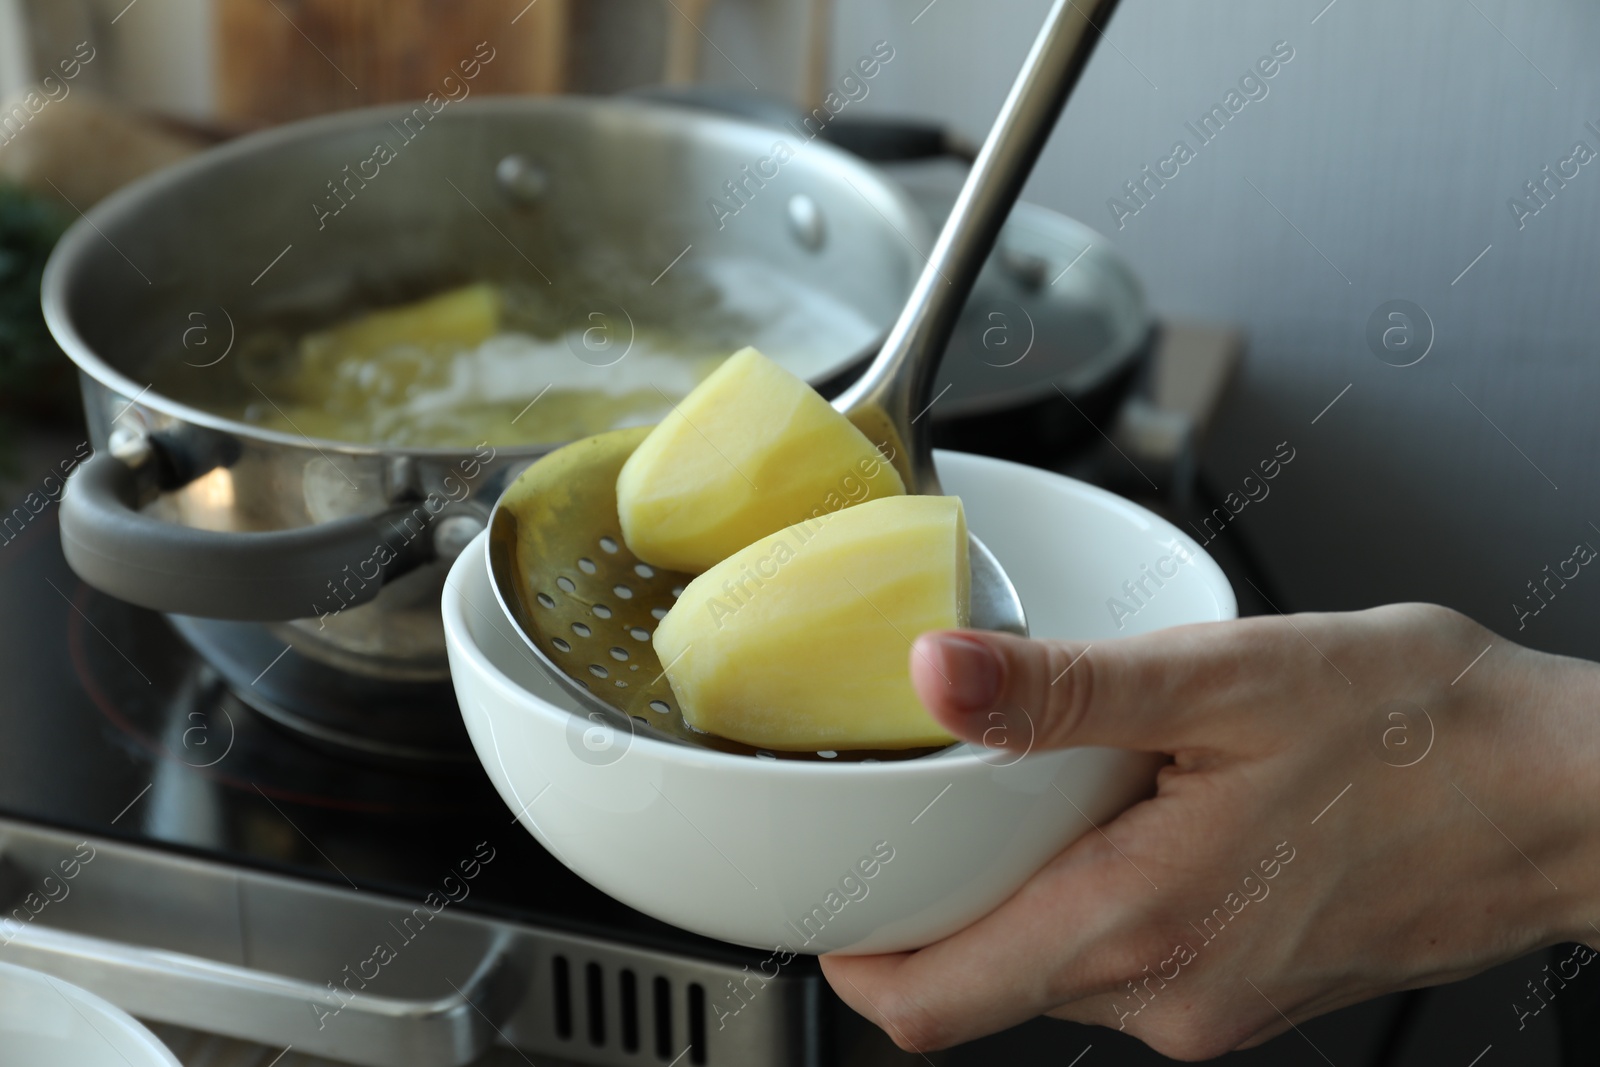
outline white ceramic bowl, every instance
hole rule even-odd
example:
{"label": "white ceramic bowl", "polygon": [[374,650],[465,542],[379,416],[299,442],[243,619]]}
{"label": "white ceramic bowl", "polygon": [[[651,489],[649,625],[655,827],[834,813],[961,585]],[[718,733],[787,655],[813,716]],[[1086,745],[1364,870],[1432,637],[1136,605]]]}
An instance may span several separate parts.
{"label": "white ceramic bowl", "polygon": [[180,1063],[150,1031],[110,1002],[52,976],[0,962],[0,1067],[39,1067],[44,1064],[77,1067],[181,1067]]}
{"label": "white ceramic bowl", "polygon": [[[442,602],[454,686],[475,748],[502,797],[541,843],[587,881],[642,912],[704,935],[748,946],[798,952],[876,953],[920,947],[956,931],[993,909],[1066,845],[1144,795],[1152,784],[1154,757],[1093,747],[1023,755],[1028,738],[1010,738],[1001,750],[961,748],[917,760],[871,764],[760,760],[628,736],[601,736],[540,669],[491,592],[483,536],[452,567]],[[1003,563],[1023,598],[1034,636],[1095,640],[1236,615],[1235,596],[1219,568],[1173,525],[1111,493],[1034,468],[965,454],[941,453],[937,462],[946,490],[963,497],[970,526]],[[1130,599],[1122,583],[1142,581],[1149,595]],[[1145,568],[1171,573],[1157,587]]]}

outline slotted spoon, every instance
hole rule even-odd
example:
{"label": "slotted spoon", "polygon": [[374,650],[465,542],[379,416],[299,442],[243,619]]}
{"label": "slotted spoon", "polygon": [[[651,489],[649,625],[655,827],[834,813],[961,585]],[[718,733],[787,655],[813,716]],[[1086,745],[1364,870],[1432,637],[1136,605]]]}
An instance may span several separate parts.
{"label": "slotted spoon", "polygon": [[[628,733],[765,758],[862,760],[915,758],[937,749],[827,753],[768,752],[690,728],[684,720],[649,638],[692,575],[652,568],[631,555],[621,537],[615,487],[620,468],[651,429],[642,426],[585,438],[544,457],[519,476],[498,501],[489,525],[489,564],[496,597],[550,675],[579,700],[591,720]],[[864,377],[833,402],[893,462],[911,493],[940,494],[928,423],[922,421],[940,356],[995,238],[1089,57],[1117,0],[1099,0],[1088,13],[1073,0],[1057,0],[976,161],[905,309]],[[1015,589],[992,554],[973,536],[970,542],[972,627],[1027,634],[1025,614]]]}

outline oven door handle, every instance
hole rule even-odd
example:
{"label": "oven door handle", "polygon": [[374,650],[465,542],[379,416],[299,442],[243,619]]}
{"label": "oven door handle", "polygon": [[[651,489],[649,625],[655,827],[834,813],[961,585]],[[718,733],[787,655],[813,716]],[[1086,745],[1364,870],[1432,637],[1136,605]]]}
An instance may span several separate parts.
{"label": "oven door handle", "polygon": [[63,552],[72,570],[89,585],[123,601],[166,613],[243,621],[282,621],[330,614],[374,599],[385,582],[435,557],[433,539],[428,529],[410,533],[390,520],[412,517],[416,507],[403,506],[373,516],[358,516],[295,529],[265,532],[231,532],[200,529],[164,521],[139,511],[139,479],[134,469],[109,452],[99,451],[78,467],[66,484],[59,513]]}
{"label": "oven door handle", "polygon": [[334,985],[335,974],[326,985],[175,952],[128,944],[36,924],[7,923],[0,928],[0,960],[52,975],[100,994],[139,1018],[192,1026],[196,1018],[227,1019],[226,1032],[236,1037],[371,1067],[461,1067],[488,1052],[509,1005],[514,1004],[522,981],[505,939],[494,945],[459,984],[458,993],[431,1000],[384,997],[354,989]]}

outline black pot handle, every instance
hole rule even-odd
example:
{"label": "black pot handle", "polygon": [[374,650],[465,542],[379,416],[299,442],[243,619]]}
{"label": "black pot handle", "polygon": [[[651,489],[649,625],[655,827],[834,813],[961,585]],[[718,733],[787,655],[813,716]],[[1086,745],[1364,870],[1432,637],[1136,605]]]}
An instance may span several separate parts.
{"label": "black pot handle", "polygon": [[662,85],[629,90],[628,95],[658,103],[734,116],[791,132],[803,137],[817,136],[871,163],[905,162],[950,157],[972,164],[979,147],[942,125],[915,120],[877,116],[829,115],[824,109],[807,112],[787,100],[772,94],[726,86],[704,85]]}
{"label": "black pot handle", "polygon": [[945,126],[908,120],[872,117],[839,117],[822,129],[823,139],[870,162],[879,163],[906,162],[949,157],[971,164],[976,159],[977,147]]}
{"label": "black pot handle", "polygon": [[386,581],[433,557],[431,530],[397,526],[388,520],[413,514],[415,509],[347,519],[289,530],[268,532],[222,532],[182,526],[145,515],[137,509],[138,479],[133,469],[108,452],[97,452],[69,477],[60,505],[61,542],[68,565],[86,583],[120,600],[161,612],[242,621],[280,621],[326,615],[373,599]]}

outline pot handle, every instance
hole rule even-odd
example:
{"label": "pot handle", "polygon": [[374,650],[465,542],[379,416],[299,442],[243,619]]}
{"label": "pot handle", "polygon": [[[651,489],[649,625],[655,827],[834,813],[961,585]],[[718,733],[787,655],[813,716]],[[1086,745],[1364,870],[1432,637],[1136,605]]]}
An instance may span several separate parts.
{"label": "pot handle", "polygon": [[384,582],[433,557],[432,537],[425,532],[410,538],[386,519],[409,514],[414,508],[273,532],[224,532],[186,527],[147,516],[138,510],[138,480],[133,469],[109,452],[98,452],[80,466],[67,481],[59,512],[63,552],[70,567],[84,582],[120,600],[160,612],[243,621],[283,621],[334,612],[374,599]]}
{"label": "pot handle", "polygon": [[888,163],[926,160],[948,157],[970,164],[975,161],[978,147],[947,127],[938,124],[874,117],[837,118],[824,128],[821,135],[823,139],[869,162]]}

